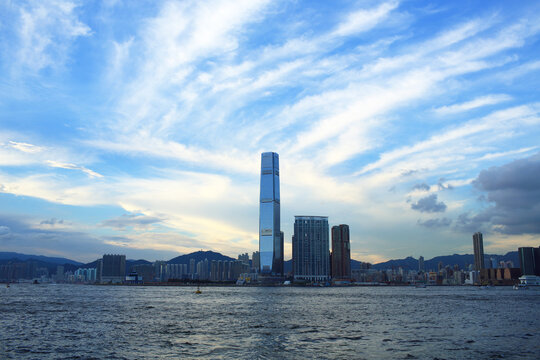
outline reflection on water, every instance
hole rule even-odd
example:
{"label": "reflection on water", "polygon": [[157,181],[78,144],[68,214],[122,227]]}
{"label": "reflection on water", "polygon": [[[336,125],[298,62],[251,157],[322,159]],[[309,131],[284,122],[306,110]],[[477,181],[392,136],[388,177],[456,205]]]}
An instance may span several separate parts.
{"label": "reflection on water", "polygon": [[1,288],[0,319],[0,358],[20,359],[69,358],[114,358],[118,359],[169,358],[353,358],[357,359],[382,358],[456,359],[469,358],[540,358],[540,290],[515,291],[510,288],[481,289],[469,287],[432,287],[424,289],[401,287],[312,288],[230,287],[204,287],[198,296],[191,287],[142,287],[16,284],[8,288]]}

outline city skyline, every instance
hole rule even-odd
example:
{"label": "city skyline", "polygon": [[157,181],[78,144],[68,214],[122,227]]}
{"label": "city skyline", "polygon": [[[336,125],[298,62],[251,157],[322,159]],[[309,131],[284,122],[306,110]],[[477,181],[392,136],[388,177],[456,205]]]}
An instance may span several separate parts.
{"label": "city skyline", "polygon": [[325,214],[330,225],[349,224],[352,259],[374,263],[395,258],[472,253],[471,234],[482,231],[484,252],[502,254],[520,247],[538,246],[540,233],[540,154],[539,49],[540,27],[536,18],[540,4],[496,2],[482,3],[358,2],[340,1],[329,5],[323,2],[215,1],[162,1],[154,3],[87,3],[60,0],[53,2],[8,2],[0,4],[0,164],[0,249],[4,251],[65,257],[88,262],[107,253],[157,260],[208,248],[230,256],[259,249],[260,153],[274,151],[281,156],[281,229],[284,233],[284,258],[290,259],[295,214]]}

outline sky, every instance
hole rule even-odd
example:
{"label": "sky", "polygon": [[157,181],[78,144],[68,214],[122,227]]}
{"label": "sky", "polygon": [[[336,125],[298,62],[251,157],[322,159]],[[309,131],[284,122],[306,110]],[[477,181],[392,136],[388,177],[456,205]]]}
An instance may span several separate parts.
{"label": "sky", "polygon": [[540,246],[540,3],[497,1],[135,1],[0,1],[0,250],[92,261],[106,253],[121,253],[132,259],[163,260],[202,249],[233,256],[258,250],[258,213],[261,152],[280,153],[281,227],[285,234],[285,259],[290,258],[294,215],[328,216],[330,225],[350,225],[352,258],[373,263],[395,258],[472,253],[472,233],[483,231],[485,253],[503,254],[520,246]]}

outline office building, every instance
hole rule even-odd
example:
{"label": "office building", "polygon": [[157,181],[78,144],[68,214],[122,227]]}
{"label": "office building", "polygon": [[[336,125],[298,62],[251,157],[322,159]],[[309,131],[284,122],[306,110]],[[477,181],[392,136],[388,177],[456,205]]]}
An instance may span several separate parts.
{"label": "office building", "polygon": [[191,258],[189,264],[189,278],[191,279],[195,279],[196,268],[195,259]]}
{"label": "office building", "polygon": [[332,237],[332,250],[331,263],[332,277],[335,279],[350,279],[351,277],[350,245],[349,226],[344,224],[337,226],[333,226],[331,231]]}
{"label": "office building", "polygon": [[279,157],[277,153],[269,152],[261,154],[260,206],[259,229],[259,244],[260,270],[261,274],[271,276],[283,276],[283,238],[280,229],[280,197],[279,174]]}
{"label": "office building", "polygon": [[257,251],[252,253],[252,267],[257,273],[260,269],[260,259],[259,252]]}
{"label": "office building", "polygon": [[101,268],[97,270],[101,275],[100,279],[101,283],[123,283],[126,273],[125,269],[126,265],[126,255],[104,255],[98,265]]}
{"label": "office building", "polygon": [[419,272],[425,272],[424,256],[420,256],[418,261],[419,263]]}
{"label": "office building", "polygon": [[517,249],[520,262],[520,267],[522,275],[533,275],[540,276],[540,248],[526,247],[521,247]]}
{"label": "office building", "polygon": [[330,270],[329,255],[329,234],[328,217],[318,216],[295,216],[294,233],[292,240],[293,246],[293,271],[295,280],[318,281],[325,281],[329,279]]}
{"label": "office building", "polygon": [[478,232],[474,234],[473,235],[474,260],[475,271],[480,271],[480,270],[485,268],[484,261],[483,239],[482,232]]}

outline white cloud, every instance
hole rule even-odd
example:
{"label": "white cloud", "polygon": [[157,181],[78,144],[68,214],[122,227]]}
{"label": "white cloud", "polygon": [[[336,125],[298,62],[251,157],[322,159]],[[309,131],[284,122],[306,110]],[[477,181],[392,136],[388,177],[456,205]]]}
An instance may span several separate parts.
{"label": "white cloud", "polygon": [[49,67],[55,68],[62,65],[66,61],[71,45],[78,37],[90,35],[91,29],[79,20],[75,10],[77,6],[73,1],[52,0],[47,3],[38,2],[26,5],[21,4],[19,9],[20,21],[19,31],[20,45],[16,52],[16,61],[13,66],[37,71]]}
{"label": "white cloud", "polygon": [[481,96],[469,101],[463,103],[440,107],[435,109],[434,111],[439,114],[444,115],[453,114],[470,110],[489,105],[494,105],[506,101],[512,100],[511,96],[504,94],[493,94],[491,95]]}
{"label": "white cloud", "polygon": [[64,163],[56,161],[51,160],[47,160],[46,162],[49,166],[57,168],[61,168],[75,170],[79,170],[87,174],[88,176],[100,178],[104,176],[94,171],[84,167],[68,163]]}
{"label": "white cloud", "polygon": [[0,226],[0,236],[5,235],[10,233],[10,228],[7,226]]}
{"label": "white cloud", "polygon": [[348,14],[346,20],[340,24],[336,30],[331,34],[335,36],[348,36],[369,30],[373,28],[389,15],[390,12],[398,7],[398,1],[394,1],[392,2],[387,2],[380,5],[376,8],[367,10],[361,9]]}
{"label": "white cloud", "polygon": [[43,151],[43,148],[32,144],[26,143],[21,142],[9,141],[9,145],[13,148],[26,153],[37,153]]}

